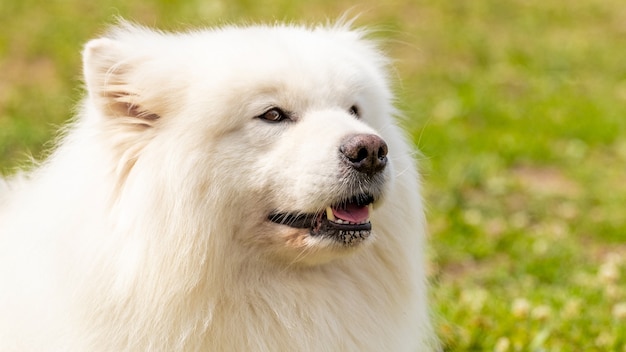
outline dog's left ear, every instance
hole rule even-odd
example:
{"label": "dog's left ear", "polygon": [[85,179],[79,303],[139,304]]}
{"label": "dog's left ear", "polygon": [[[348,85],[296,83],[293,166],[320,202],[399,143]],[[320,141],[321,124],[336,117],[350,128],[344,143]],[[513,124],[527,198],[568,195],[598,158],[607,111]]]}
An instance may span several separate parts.
{"label": "dog's left ear", "polygon": [[162,71],[153,72],[149,70],[151,62],[150,56],[145,53],[138,53],[127,43],[107,38],[100,38],[88,42],[83,53],[84,76],[90,99],[106,117],[113,118],[125,117],[128,122],[151,127],[172,106],[168,103],[171,92],[164,91],[164,83],[167,79]]}

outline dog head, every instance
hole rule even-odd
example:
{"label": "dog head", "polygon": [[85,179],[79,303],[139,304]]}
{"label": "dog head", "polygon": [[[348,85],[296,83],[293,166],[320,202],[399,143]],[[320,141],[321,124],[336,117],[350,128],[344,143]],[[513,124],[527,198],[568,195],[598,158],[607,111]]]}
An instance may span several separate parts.
{"label": "dog head", "polygon": [[185,236],[212,239],[209,247],[222,245],[239,246],[273,258],[312,264],[324,262],[347,254],[374,240],[377,224],[369,219],[392,181],[394,142],[383,135],[395,136],[392,99],[385,73],[386,59],[364,33],[342,25],[313,28],[282,26],[229,27],[221,29],[175,34],[164,34],[122,23],[105,37],[88,43],[84,52],[85,80],[90,95],[86,106],[96,118],[92,122],[111,154],[111,170],[116,180],[116,200],[125,215],[142,210],[145,216],[154,216],[154,229],[162,236]]}

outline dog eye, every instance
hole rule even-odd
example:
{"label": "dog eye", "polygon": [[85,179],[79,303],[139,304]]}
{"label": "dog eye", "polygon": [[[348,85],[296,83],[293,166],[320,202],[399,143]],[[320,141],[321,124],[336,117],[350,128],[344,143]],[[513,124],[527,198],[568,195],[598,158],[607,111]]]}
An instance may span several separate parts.
{"label": "dog eye", "polygon": [[278,108],[273,108],[269,110],[258,116],[257,117],[263,120],[270,122],[280,122],[284,120],[288,120],[289,118],[285,112]]}
{"label": "dog eye", "polygon": [[350,114],[358,118],[360,117],[360,112],[357,106],[356,105],[352,105],[349,110]]}

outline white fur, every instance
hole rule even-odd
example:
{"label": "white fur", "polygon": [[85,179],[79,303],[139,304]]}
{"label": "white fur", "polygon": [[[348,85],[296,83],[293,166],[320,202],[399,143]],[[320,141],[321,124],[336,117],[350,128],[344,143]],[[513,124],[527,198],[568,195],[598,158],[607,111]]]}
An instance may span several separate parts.
{"label": "white fur", "polygon": [[[287,25],[231,27],[173,34],[161,33],[123,23],[101,38],[88,43],[84,51],[84,73],[88,94],[77,117],[47,161],[11,187],[0,187],[0,351],[427,351],[435,348],[428,312],[424,260],[424,216],[411,148],[392,119],[392,98],[385,73],[387,60],[362,32],[339,25],[310,28]],[[373,133],[382,137],[390,147],[384,195],[371,215],[372,237],[350,248],[266,221],[271,210],[313,212],[328,206],[341,190],[337,149],[341,138],[352,133]],[[293,122],[273,124],[255,118],[274,105],[292,113]],[[362,115],[358,120],[347,111],[356,103]]]}

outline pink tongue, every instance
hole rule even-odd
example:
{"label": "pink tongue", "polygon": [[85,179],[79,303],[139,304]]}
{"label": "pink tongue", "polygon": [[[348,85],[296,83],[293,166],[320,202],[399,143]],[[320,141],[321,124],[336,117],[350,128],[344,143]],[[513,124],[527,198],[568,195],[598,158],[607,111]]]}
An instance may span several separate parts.
{"label": "pink tongue", "polygon": [[349,204],[343,208],[332,208],[333,213],[335,217],[343,220],[355,223],[359,223],[363,222],[368,219],[369,214],[369,210],[367,206],[359,206],[355,204]]}

